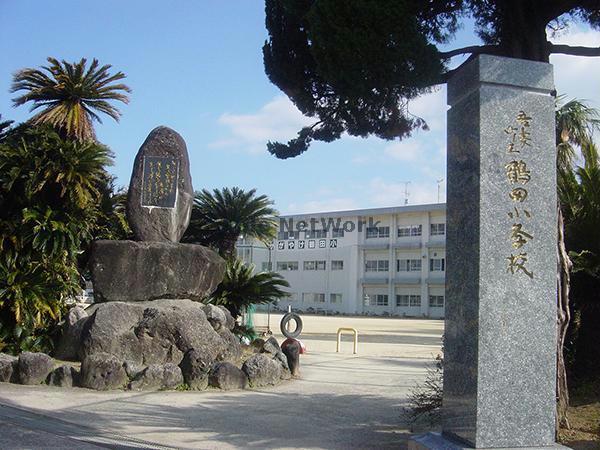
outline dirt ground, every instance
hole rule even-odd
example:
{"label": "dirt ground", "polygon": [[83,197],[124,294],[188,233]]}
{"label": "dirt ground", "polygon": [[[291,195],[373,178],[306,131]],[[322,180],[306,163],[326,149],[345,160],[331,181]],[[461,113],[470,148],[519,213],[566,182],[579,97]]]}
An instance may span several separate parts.
{"label": "dirt ground", "polygon": [[[303,328],[300,339],[307,346],[308,351],[329,352],[335,352],[336,348],[337,330],[343,327],[356,329],[358,333],[358,355],[373,357],[404,357],[425,358],[431,360],[440,352],[441,344],[440,337],[443,331],[444,324],[443,320],[419,319],[408,319],[377,317],[337,316],[322,316],[302,314]],[[275,313],[270,315],[270,321],[267,314],[261,312],[254,315],[253,320],[255,328],[259,333],[267,330],[268,326],[280,343],[284,338],[279,329],[283,314]],[[342,353],[351,353],[353,337],[351,333],[345,332],[342,336]]]}
{"label": "dirt ground", "polygon": [[[370,356],[388,357],[399,356],[399,348],[397,344],[402,343],[402,354],[414,357],[432,357],[440,351],[438,335],[443,332],[443,321],[427,320],[409,320],[378,318],[338,316],[324,316],[302,315],[304,326],[301,338],[310,350],[330,352],[335,350],[337,328],[342,327],[356,328],[359,333],[359,351]],[[569,417],[571,428],[559,433],[561,443],[575,450],[600,450],[600,382],[597,386],[587,386],[572,395]],[[271,314],[270,321],[266,313],[257,313],[253,320],[258,331],[266,331],[270,322],[270,328],[279,341],[283,338],[279,330],[279,323],[283,314]],[[342,339],[342,347],[344,351],[351,351],[351,335],[344,335]]]}
{"label": "dirt ground", "polygon": [[588,383],[578,388],[571,396],[571,406],[568,412],[568,417],[570,424],[570,429],[561,430],[560,435],[560,441],[565,445],[576,450],[596,450],[600,449],[600,382]]}

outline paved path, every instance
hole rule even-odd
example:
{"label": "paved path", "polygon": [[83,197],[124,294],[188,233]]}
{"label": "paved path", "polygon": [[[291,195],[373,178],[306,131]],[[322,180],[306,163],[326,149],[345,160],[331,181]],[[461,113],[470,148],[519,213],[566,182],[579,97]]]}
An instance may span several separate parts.
{"label": "paved path", "polygon": [[[327,318],[306,316],[303,338],[310,352],[302,357],[302,378],[274,388],[226,393],[214,390],[203,392],[97,392],[81,389],[64,390],[45,386],[0,385],[0,448],[85,448],[83,443],[109,448],[199,448],[212,449],[249,448],[253,449],[282,448],[324,449],[371,448],[403,448],[407,435],[402,426],[401,413],[409,391],[416,381],[422,380],[425,366],[439,349],[443,323],[438,321],[361,318]],[[344,342],[343,353],[335,354],[335,331],[341,322],[359,329],[362,337],[358,355],[352,355],[350,339]],[[71,445],[74,439],[80,440],[76,446]]]}

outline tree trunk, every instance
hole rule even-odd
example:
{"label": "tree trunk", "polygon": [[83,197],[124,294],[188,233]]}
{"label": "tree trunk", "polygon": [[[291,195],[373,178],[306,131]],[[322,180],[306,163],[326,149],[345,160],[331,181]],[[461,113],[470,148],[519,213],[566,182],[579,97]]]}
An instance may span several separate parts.
{"label": "tree trunk", "polygon": [[507,0],[498,3],[498,12],[501,18],[498,31],[500,54],[509,57],[545,62],[549,62],[550,46],[546,34],[547,21],[540,16],[539,3],[526,0]]}
{"label": "tree trunk", "polygon": [[220,249],[220,254],[224,259],[233,261],[236,258],[237,254],[236,244],[239,236],[235,235],[236,236],[228,236],[223,239],[222,246]]}
{"label": "tree trunk", "polygon": [[564,357],[564,348],[568,326],[570,321],[569,297],[570,281],[570,273],[572,265],[571,261],[566,250],[564,238],[564,223],[561,209],[559,203],[558,208],[558,243],[557,247],[558,259],[557,284],[557,413],[556,417],[557,425],[557,433],[560,428],[570,428],[567,415],[569,403],[569,397],[566,368]]}

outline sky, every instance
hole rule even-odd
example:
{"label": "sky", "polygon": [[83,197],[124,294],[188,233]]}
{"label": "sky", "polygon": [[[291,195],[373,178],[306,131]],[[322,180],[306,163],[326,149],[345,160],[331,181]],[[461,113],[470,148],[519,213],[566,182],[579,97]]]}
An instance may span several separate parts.
{"label": "sky", "polygon": [[[407,197],[410,204],[445,202],[446,141],[446,92],[443,86],[409,104],[409,111],[427,120],[431,131],[418,131],[410,139],[394,141],[346,136],[333,143],[314,142],[308,152],[294,159],[280,160],[266,152],[266,141],[286,141],[295,137],[299,128],[314,121],[302,115],[279,89],[270,83],[264,72],[261,49],[268,35],[264,25],[264,2],[260,0],[105,0],[101,1],[61,0],[0,0],[0,112],[2,118],[22,122],[32,116],[27,106],[13,107],[11,99],[17,95],[9,92],[13,73],[20,68],[44,66],[48,55],[73,62],[83,57],[99,61],[127,74],[126,82],[132,89],[129,105],[116,104],[124,115],[118,123],[107,117],[95,126],[98,139],[110,147],[115,156],[110,172],[117,176],[117,186],[128,186],[135,154],[151,130],[160,125],[170,126],[185,138],[190,156],[193,185],[196,190],[238,186],[268,195],[282,214],[304,213],[403,205]],[[600,108],[600,59],[557,55],[551,57],[557,90],[568,97],[588,100],[592,106]],[[573,45],[600,46],[600,32],[578,27],[552,40]],[[468,22],[446,49],[479,43]]]}

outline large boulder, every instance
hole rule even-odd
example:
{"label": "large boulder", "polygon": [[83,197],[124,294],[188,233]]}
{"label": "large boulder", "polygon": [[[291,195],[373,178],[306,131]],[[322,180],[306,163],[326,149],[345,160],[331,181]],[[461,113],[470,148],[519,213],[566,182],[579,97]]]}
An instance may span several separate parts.
{"label": "large boulder", "polygon": [[17,358],[11,355],[0,353],[0,382],[9,382],[13,381],[15,377],[12,376],[17,374],[16,373]]}
{"label": "large boulder", "polygon": [[57,359],[66,360],[77,360],[81,338],[81,334],[84,327],[85,323],[88,318],[88,314],[83,308],[76,306],[69,310],[62,328],[62,335],[55,350],[54,355]]}
{"label": "large boulder", "polygon": [[233,330],[234,329],[236,324],[236,320],[234,318],[231,313],[225,306],[219,305],[218,307],[222,310],[226,318],[226,322],[225,325],[229,330]]}
{"label": "large boulder", "polygon": [[214,365],[209,374],[209,385],[223,390],[244,389],[248,387],[248,378],[245,373],[233,364],[226,362],[219,362]]}
{"label": "large boulder", "polygon": [[34,385],[44,383],[50,373],[54,368],[54,362],[51,357],[43,353],[24,352],[19,355],[17,365],[18,380],[20,384],[29,385]]}
{"label": "large boulder", "polygon": [[170,242],[145,242],[102,240],[94,242],[90,261],[94,288],[94,297],[97,302],[115,301],[134,302],[168,298],[173,299],[184,299],[201,300],[214,291],[223,278],[226,263],[216,252],[203,246],[191,244],[178,244]]}
{"label": "large boulder", "polygon": [[180,369],[177,365],[170,363],[165,364],[166,365],[153,364],[147,367],[136,376],[129,385],[129,389],[136,390],[172,389],[182,384],[184,380]]}
{"label": "large boulder", "polygon": [[95,311],[87,322],[82,334],[81,359],[96,353],[103,352],[114,355],[120,360],[139,365],[162,364],[170,363],[179,364],[185,353],[191,349],[201,351],[214,361],[221,354],[227,353],[228,343],[213,328],[206,318],[201,304],[188,300],[157,300],[152,302],[134,303],[109,302],[95,306]]}
{"label": "large boulder", "polygon": [[228,309],[221,305],[215,306],[217,305],[207,304],[202,307],[209,321],[215,330],[215,331],[219,331],[225,329],[229,330],[233,330],[235,326],[235,320]]}
{"label": "large boulder", "polygon": [[281,366],[281,378],[286,380],[291,378],[292,376],[288,363],[286,356],[283,352],[279,351],[273,358],[274,361],[278,362]]}
{"label": "large boulder", "polygon": [[123,366],[126,372],[129,379],[134,379],[143,371],[145,367],[140,363],[133,361],[129,360],[125,360],[123,364]]}
{"label": "large boulder", "polygon": [[226,328],[222,328],[219,332],[219,335],[225,344],[222,352],[217,355],[217,360],[230,362],[235,364],[239,364],[242,354],[242,347],[239,338]]}
{"label": "large boulder", "polygon": [[68,365],[64,365],[57,368],[48,376],[47,383],[52,386],[65,387],[72,387],[77,384],[78,378],[78,373],[76,369]]}
{"label": "large boulder", "polygon": [[116,302],[109,302],[97,306],[86,323],[81,334],[81,341],[79,349],[79,357],[81,361],[94,354],[101,353],[107,353],[113,355],[122,360],[130,360],[137,363],[143,363],[143,358],[141,345],[133,330],[143,317],[144,307],[140,304]]}
{"label": "large boulder", "polygon": [[275,355],[281,352],[281,348],[275,337],[271,336],[262,344],[261,352],[266,353],[268,353],[272,355]]}
{"label": "large boulder", "polygon": [[244,362],[242,369],[248,377],[250,386],[253,387],[259,387],[278,384],[281,379],[281,373],[282,369],[281,364],[263,353],[259,353],[252,356]]}
{"label": "large boulder", "polygon": [[215,305],[207,304],[203,306],[203,310],[209,322],[213,327],[215,331],[219,331],[222,329],[228,329],[227,324],[227,319],[224,310]]}
{"label": "large boulder", "polygon": [[178,133],[168,127],[160,126],[152,130],[140,148],[135,159],[128,193],[127,208],[127,217],[136,239],[142,241],[162,241],[179,242],[189,224],[194,196],[190,171],[189,159],[185,142]]}
{"label": "large boulder", "polygon": [[211,368],[214,362],[214,358],[212,355],[201,349],[190,349],[184,356],[179,366],[181,369],[185,382],[190,389],[199,390],[205,390],[208,386],[208,379]]}
{"label": "large boulder", "polygon": [[87,357],[83,360],[81,368],[80,383],[82,387],[98,390],[107,390],[124,388],[128,381],[128,376],[123,366],[123,362],[113,355],[106,353],[97,353]]}

